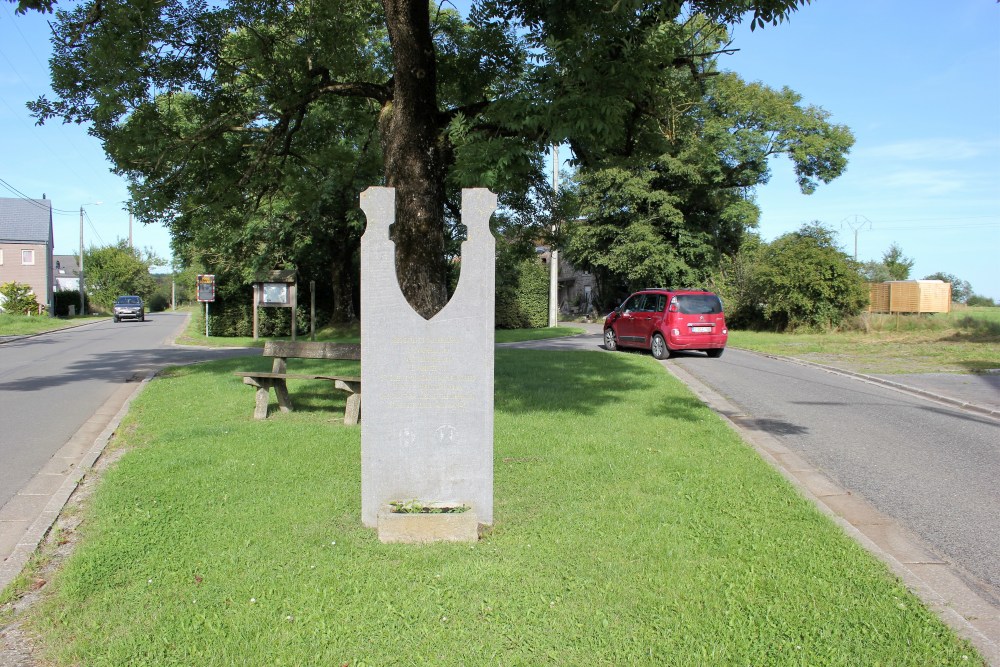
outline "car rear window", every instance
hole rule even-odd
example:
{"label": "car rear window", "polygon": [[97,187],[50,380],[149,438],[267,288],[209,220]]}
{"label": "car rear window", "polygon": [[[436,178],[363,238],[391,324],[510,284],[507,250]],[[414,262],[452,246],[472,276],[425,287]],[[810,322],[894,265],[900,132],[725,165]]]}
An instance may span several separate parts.
{"label": "car rear window", "polygon": [[679,311],[683,314],[718,314],[723,312],[723,308],[722,303],[718,296],[711,294],[705,294],[703,295],[677,295],[677,299]]}

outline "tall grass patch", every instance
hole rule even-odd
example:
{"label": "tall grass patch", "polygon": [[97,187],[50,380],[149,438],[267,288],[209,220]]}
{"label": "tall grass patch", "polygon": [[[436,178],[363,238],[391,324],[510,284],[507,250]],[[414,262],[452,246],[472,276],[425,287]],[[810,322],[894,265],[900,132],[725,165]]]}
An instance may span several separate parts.
{"label": "tall grass patch", "polygon": [[866,373],[883,374],[947,372],[952,373],[975,373],[1000,368],[1000,308],[983,307],[958,310],[946,314],[890,315],[866,314],[846,330],[821,333],[794,333],[786,334],[730,330],[730,345],[772,354],[786,355]]}
{"label": "tall grass patch", "polygon": [[156,380],[137,398],[124,429],[131,449],[106,476],[87,513],[82,542],[29,620],[45,641],[45,658],[56,664],[117,665],[402,665],[981,664],[978,658],[877,563],[799,495],[713,414],[647,356],[501,350],[496,357],[495,526],[478,544],[384,545],[360,521],[360,429],[340,424],[343,402],[319,383],[289,383],[296,412],[252,421],[253,394],[230,371],[248,366],[246,358],[175,370]]}

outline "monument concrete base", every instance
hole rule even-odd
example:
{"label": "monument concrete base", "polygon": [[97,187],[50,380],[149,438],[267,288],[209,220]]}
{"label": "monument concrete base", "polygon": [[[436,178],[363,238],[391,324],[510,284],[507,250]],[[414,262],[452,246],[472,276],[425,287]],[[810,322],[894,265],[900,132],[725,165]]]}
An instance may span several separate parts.
{"label": "monument concrete base", "polygon": [[379,540],[384,543],[404,543],[415,544],[445,541],[450,542],[476,542],[479,537],[479,522],[477,513],[473,510],[461,512],[417,513],[397,512],[390,506],[385,506],[377,514],[377,529]]}

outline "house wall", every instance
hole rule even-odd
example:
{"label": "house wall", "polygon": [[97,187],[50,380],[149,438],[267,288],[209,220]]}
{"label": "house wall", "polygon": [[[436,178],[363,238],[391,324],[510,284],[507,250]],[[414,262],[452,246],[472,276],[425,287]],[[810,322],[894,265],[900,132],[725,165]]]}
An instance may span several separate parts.
{"label": "house wall", "polygon": [[[51,294],[47,293],[51,271],[51,261],[45,244],[19,243],[0,243],[0,284],[11,282],[16,282],[29,285],[35,295],[36,300],[43,305],[48,305],[51,301]],[[22,264],[22,252],[26,250],[33,251],[34,259],[34,264]]]}

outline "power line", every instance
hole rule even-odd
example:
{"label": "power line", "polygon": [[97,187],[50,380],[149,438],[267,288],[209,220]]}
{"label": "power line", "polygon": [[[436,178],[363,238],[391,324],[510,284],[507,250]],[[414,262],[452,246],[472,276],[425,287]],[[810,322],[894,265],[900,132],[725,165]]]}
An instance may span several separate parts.
{"label": "power line", "polygon": [[854,259],[857,260],[858,252],[858,233],[866,224],[871,231],[872,227],[872,222],[864,216],[854,215],[852,219],[845,218],[841,223],[842,226],[846,224],[854,233]]}
{"label": "power line", "polygon": [[94,236],[96,236],[101,246],[106,245],[88,213],[82,206],[80,211],[83,211],[85,220],[86,220]]}
{"label": "power line", "polygon": [[1,185],[19,198],[38,208],[46,210],[50,210],[57,213],[66,214],[76,214],[78,211],[72,210],[57,209],[53,207],[46,207],[38,203],[38,199],[29,196],[19,190],[2,179],[0,179],[0,185]]}

